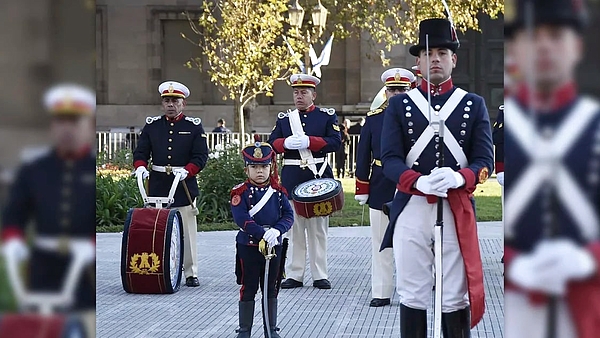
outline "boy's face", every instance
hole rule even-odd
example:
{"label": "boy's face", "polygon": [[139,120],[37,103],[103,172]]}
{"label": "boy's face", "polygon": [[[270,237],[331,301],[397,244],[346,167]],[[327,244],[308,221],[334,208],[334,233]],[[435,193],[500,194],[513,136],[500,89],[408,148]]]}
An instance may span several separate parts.
{"label": "boy's face", "polygon": [[262,184],[268,180],[270,174],[271,164],[249,164],[245,169],[246,173],[250,180],[258,184]]}

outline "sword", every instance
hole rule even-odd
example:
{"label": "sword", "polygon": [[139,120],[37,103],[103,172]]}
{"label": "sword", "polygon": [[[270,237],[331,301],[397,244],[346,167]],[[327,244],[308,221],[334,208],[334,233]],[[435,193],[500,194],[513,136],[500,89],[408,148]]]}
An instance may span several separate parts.
{"label": "sword", "polygon": [[271,338],[271,333],[269,316],[268,299],[268,283],[270,262],[272,258],[276,256],[274,248],[269,246],[263,238],[259,243],[259,251],[264,255],[265,259],[265,268],[263,284],[263,318],[265,323],[267,335],[268,338]]}
{"label": "sword", "polygon": [[361,222],[360,226],[363,226],[364,222],[364,212],[365,206],[363,203],[362,210],[361,218]]}
{"label": "sword", "polygon": [[[437,216],[434,228],[434,243],[435,289],[433,327],[433,334],[434,338],[442,338],[442,312],[441,308],[443,287],[442,282],[442,245],[443,223],[443,199],[438,196],[437,205]],[[444,166],[444,139],[443,141],[444,119],[434,122],[431,117],[431,94],[430,71],[429,44],[429,37],[427,33],[425,37],[426,47],[427,79],[427,96],[429,121],[435,131],[434,135],[438,138],[439,150],[440,154],[438,166],[440,168]],[[435,124],[438,125],[436,130]]]}

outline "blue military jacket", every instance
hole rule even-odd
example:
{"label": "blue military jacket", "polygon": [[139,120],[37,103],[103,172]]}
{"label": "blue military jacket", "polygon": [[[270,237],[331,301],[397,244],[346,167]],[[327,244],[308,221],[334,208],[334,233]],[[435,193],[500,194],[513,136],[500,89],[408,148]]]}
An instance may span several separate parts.
{"label": "blue military jacket", "polygon": [[[390,98],[384,118],[381,141],[381,149],[384,175],[393,182],[400,183],[400,178],[402,174],[411,169],[423,175],[428,175],[438,164],[438,145],[434,137],[428,144],[416,161],[410,167],[405,163],[406,157],[412,147],[429,124],[428,120],[419,110],[407,94],[403,93]],[[446,121],[446,125],[464,152],[468,162],[468,170],[472,171],[475,177],[475,184],[485,181],[493,170],[493,150],[489,115],[483,98],[473,93],[467,93]],[[412,195],[399,191],[394,197],[390,213],[390,222],[382,243],[382,248],[392,247],[392,241],[395,224],[397,218],[404,208]],[[457,88],[453,86],[450,90],[439,95],[431,96],[432,114],[441,109]],[[461,168],[450,151],[445,146],[445,167],[449,167],[456,171]],[[419,87],[411,90],[417,91],[426,98],[428,94]],[[474,208],[474,199],[471,200]]]}
{"label": "blue military jacket", "polygon": [[[164,115],[155,117],[148,117],[138,141],[137,147],[134,152],[134,163],[136,167],[143,162],[147,164],[151,157],[153,165],[179,167],[186,167],[190,173],[185,181],[193,200],[199,193],[195,174],[205,167],[209,152],[206,139],[206,135],[202,126],[200,118],[184,117],[170,123]],[[149,189],[148,196],[167,196],[173,182],[174,176],[148,169],[150,173]],[[183,188],[180,183],[175,193],[173,207],[185,206],[190,204]]]}
{"label": "blue military jacket", "polygon": [[[258,186],[246,181],[233,188],[231,194],[231,209],[234,221],[240,228],[236,238],[237,244],[256,246],[262,238],[266,229],[271,227],[279,230],[282,235],[291,228],[294,221],[294,215],[288,199],[285,194],[279,188],[273,193],[266,204],[252,218],[248,212],[260,201],[267,191],[268,186]],[[282,243],[280,235],[278,243]]]}
{"label": "blue military jacket", "polygon": [[387,100],[382,106],[368,113],[361,131],[357,152],[355,176],[357,181],[357,186],[356,195],[361,194],[360,188],[368,191],[369,197],[368,201],[369,207],[377,210],[381,210],[383,205],[393,199],[396,188],[396,184],[384,176],[381,163],[381,133],[383,125],[384,116],[387,106]]}
{"label": "blue military jacket", "polygon": [[[596,108],[583,128],[575,130],[574,122],[567,122],[569,134],[577,135],[574,142],[561,160],[552,166],[552,175],[548,178],[553,184],[548,181],[541,183],[532,195],[527,199],[516,191],[521,188],[522,179],[532,163],[531,154],[526,152],[511,130],[515,128],[522,128],[522,125],[510,125],[513,121],[512,114],[506,125],[506,146],[505,207],[515,199],[523,206],[522,211],[506,208],[505,228],[506,232],[505,241],[506,245],[521,252],[529,252],[542,240],[548,237],[550,229],[555,229],[553,236],[571,239],[580,244],[585,244],[598,239],[596,234],[600,231],[598,221],[600,217],[600,109]],[[573,113],[574,108],[581,98],[574,98],[552,111],[536,115],[536,130],[547,137],[555,137],[560,127]],[[566,190],[565,180],[557,177],[561,165],[566,170],[575,184],[573,189]],[[584,200],[569,208],[565,199],[576,200],[576,194]],[[514,103],[527,115],[527,109],[522,102],[510,100],[508,104]],[[524,182],[526,189],[532,190],[533,181]],[[583,222],[577,220],[575,215],[588,215]],[[585,234],[596,232],[595,239]],[[582,213],[585,206],[590,214]],[[513,218],[515,222],[507,223],[508,218]],[[553,189],[554,184],[559,190]]]}
{"label": "blue military jacket", "polygon": [[[333,109],[319,108],[315,106],[308,111],[304,112],[300,112],[300,118],[305,132],[310,138],[310,148],[314,158],[324,158],[327,153],[337,151],[341,145],[341,137],[337,123],[337,117]],[[275,126],[269,138],[269,142],[277,153],[284,153],[284,159],[299,159],[301,158],[298,150],[291,150],[285,149],[283,145],[285,138],[291,136],[292,134],[288,113],[280,112]],[[295,165],[284,165],[281,176],[282,184],[291,196],[294,188],[299,184],[315,178],[313,172],[308,168],[301,168]],[[333,178],[333,172],[329,165],[322,176],[323,178]],[[322,164],[316,165],[319,170]]]}

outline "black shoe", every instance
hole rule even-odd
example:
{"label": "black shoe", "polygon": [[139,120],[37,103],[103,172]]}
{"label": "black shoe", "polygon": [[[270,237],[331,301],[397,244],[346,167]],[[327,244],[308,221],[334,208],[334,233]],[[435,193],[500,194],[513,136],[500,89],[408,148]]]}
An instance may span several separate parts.
{"label": "black shoe", "polygon": [[326,279],[320,279],[322,280],[317,280],[313,282],[313,287],[315,287],[321,289],[331,289],[331,283]]}
{"label": "black shoe", "polygon": [[449,313],[442,313],[442,329],[444,338],[471,338],[470,323],[470,309],[468,306],[467,308],[453,312]]}
{"label": "black shoe", "polygon": [[400,307],[400,315],[401,337],[412,338],[427,338],[427,310],[421,310],[413,309],[401,304]]}
{"label": "black shoe", "polygon": [[[277,326],[277,298],[268,298],[269,315],[269,319],[270,323],[265,325],[264,314],[263,317],[263,321],[264,337],[269,337],[267,330],[269,330],[272,338],[282,338],[278,333],[279,329]],[[263,306],[263,315],[264,313],[264,304]]]}
{"label": "black shoe", "polygon": [[379,299],[381,298],[373,298],[370,302],[369,306],[372,307],[379,307],[388,305],[391,303],[389,298]]}
{"label": "black shoe", "polygon": [[282,282],[281,284],[281,288],[284,289],[290,289],[294,288],[303,287],[303,283],[290,278],[289,278]]}
{"label": "black shoe", "polygon": [[239,301],[239,329],[235,330],[238,333],[237,338],[251,338],[251,331],[253,323],[254,311],[255,305],[255,301]]}
{"label": "black shoe", "polygon": [[200,285],[199,281],[197,277],[187,277],[186,280],[186,286],[191,287],[196,287],[200,286]]}

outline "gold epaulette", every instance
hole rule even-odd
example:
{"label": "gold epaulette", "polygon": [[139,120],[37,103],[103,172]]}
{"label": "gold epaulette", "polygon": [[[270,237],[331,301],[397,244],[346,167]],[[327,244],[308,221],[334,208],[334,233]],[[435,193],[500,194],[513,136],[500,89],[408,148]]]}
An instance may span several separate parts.
{"label": "gold epaulette", "polygon": [[367,116],[371,116],[376,115],[381,113],[387,108],[388,104],[387,100],[378,108],[368,112],[367,115]]}

